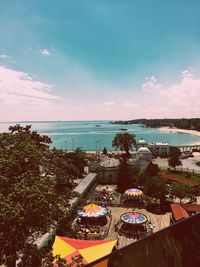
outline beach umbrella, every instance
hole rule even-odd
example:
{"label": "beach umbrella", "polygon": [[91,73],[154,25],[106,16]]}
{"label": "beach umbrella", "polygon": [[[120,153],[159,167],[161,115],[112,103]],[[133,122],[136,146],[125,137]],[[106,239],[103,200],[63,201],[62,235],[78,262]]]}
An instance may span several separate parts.
{"label": "beach umbrella", "polygon": [[126,213],[125,213],[121,215],[121,219],[124,223],[135,224],[141,224],[145,223],[148,219],[147,219],[146,215],[143,214],[138,212],[128,212]]}
{"label": "beach umbrella", "polygon": [[130,188],[132,189],[128,189],[124,192],[124,196],[132,198],[141,197],[145,196],[144,195],[143,193],[140,189],[134,188]]}
{"label": "beach umbrella", "polygon": [[105,207],[99,206],[94,204],[90,204],[86,206],[82,209],[84,210],[78,210],[77,214],[78,214],[79,217],[84,218],[96,218],[104,216],[108,213],[108,209]]}
{"label": "beach umbrella", "polygon": [[[73,258],[76,257],[80,256],[83,258],[82,261],[83,264],[88,264],[111,253],[116,243],[116,240],[82,240],[67,238],[68,237],[55,236],[55,241],[53,245],[53,256],[60,255],[60,257],[64,259],[69,263],[73,262]],[[58,266],[54,261],[54,266],[56,267]],[[73,267],[77,266],[76,262],[73,266]]]}

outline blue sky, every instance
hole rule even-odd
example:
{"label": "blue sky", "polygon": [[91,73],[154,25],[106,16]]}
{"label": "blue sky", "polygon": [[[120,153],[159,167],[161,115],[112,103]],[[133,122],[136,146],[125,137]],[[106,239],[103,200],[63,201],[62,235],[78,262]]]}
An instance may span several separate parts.
{"label": "blue sky", "polygon": [[0,20],[0,98],[1,105],[0,121],[17,120],[68,120],[101,119],[126,119],[146,117],[150,118],[167,117],[199,117],[198,97],[200,90],[200,18],[199,14],[200,6],[200,1],[172,0],[142,0],[138,1],[132,0],[121,1],[117,0],[92,0],[78,1],[56,0],[12,1],[1,1]]}

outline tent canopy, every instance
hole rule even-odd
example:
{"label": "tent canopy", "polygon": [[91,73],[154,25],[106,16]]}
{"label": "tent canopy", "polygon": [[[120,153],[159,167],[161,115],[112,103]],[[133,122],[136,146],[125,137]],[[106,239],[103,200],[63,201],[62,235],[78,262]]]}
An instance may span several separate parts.
{"label": "tent canopy", "polygon": [[139,189],[135,188],[130,188],[132,189],[128,189],[124,192],[124,196],[129,197],[134,197],[132,198],[137,197],[143,197],[144,196],[143,192]]}
{"label": "tent canopy", "polygon": [[90,204],[86,206],[85,206],[82,211],[80,210],[79,209],[77,213],[79,217],[86,218],[96,218],[104,216],[108,213],[108,209],[105,207],[99,206],[94,204]]}
{"label": "tent canopy", "polygon": [[[116,240],[91,240],[93,241],[85,240],[81,240],[68,238],[66,237],[56,236],[55,241],[53,245],[53,254],[54,256],[58,255],[62,258],[66,259],[67,263],[69,263],[73,261],[72,257],[79,256],[80,254],[83,258],[82,262],[86,264],[90,263],[111,253],[113,248],[116,244]],[[56,262],[53,266],[57,266]],[[74,267],[77,265],[73,265]]]}
{"label": "tent canopy", "polygon": [[145,216],[144,214],[137,212],[128,212],[126,213],[125,213],[121,215],[121,219],[124,223],[135,224],[135,225],[138,224],[142,224],[146,222],[147,220],[146,214]]}

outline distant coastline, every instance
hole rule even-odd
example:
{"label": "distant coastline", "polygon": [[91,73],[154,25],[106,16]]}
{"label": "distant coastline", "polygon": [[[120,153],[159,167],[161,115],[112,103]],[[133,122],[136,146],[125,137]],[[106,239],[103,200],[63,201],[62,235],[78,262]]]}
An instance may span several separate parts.
{"label": "distant coastline", "polygon": [[113,124],[129,125],[132,124],[140,124],[144,126],[144,127],[155,128],[166,127],[173,128],[177,128],[181,130],[183,129],[186,130],[192,130],[196,131],[200,133],[200,118],[189,118],[173,119],[169,119],[165,118],[163,119],[136,119],[132,120],[116,121],[110,122]]}
{"label": "distant coastline", "polygon": [[[177,128],[173,127],[174,128],[167,126],[162,127],[158,128],[160,131],[174,133],[181,133],[195,135],[200,137],[200,132],[195,130],[190,130]],[[198,142],[192,143],[195,145],[200,145],[200,139]]]}

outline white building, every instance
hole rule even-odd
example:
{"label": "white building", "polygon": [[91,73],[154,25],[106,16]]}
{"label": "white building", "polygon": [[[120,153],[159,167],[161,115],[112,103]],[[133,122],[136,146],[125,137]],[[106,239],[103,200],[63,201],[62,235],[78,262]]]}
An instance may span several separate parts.
{"label": "white building", "polygon": [[142,159],[148,162],[152,160],[152,154],[150,150],[149,151],[148,147],[141,147],[137,150],[137,154],[138,153],[142,155]]}
{"label": "white building", "polygon": [[169,143],[165,142],[162,142],[158,143],[150,143],[148,146],[148,147],[152,153],[153,156],[158,157],[156,156],[163,157],[168,157],[170,154],[170,148]]}

